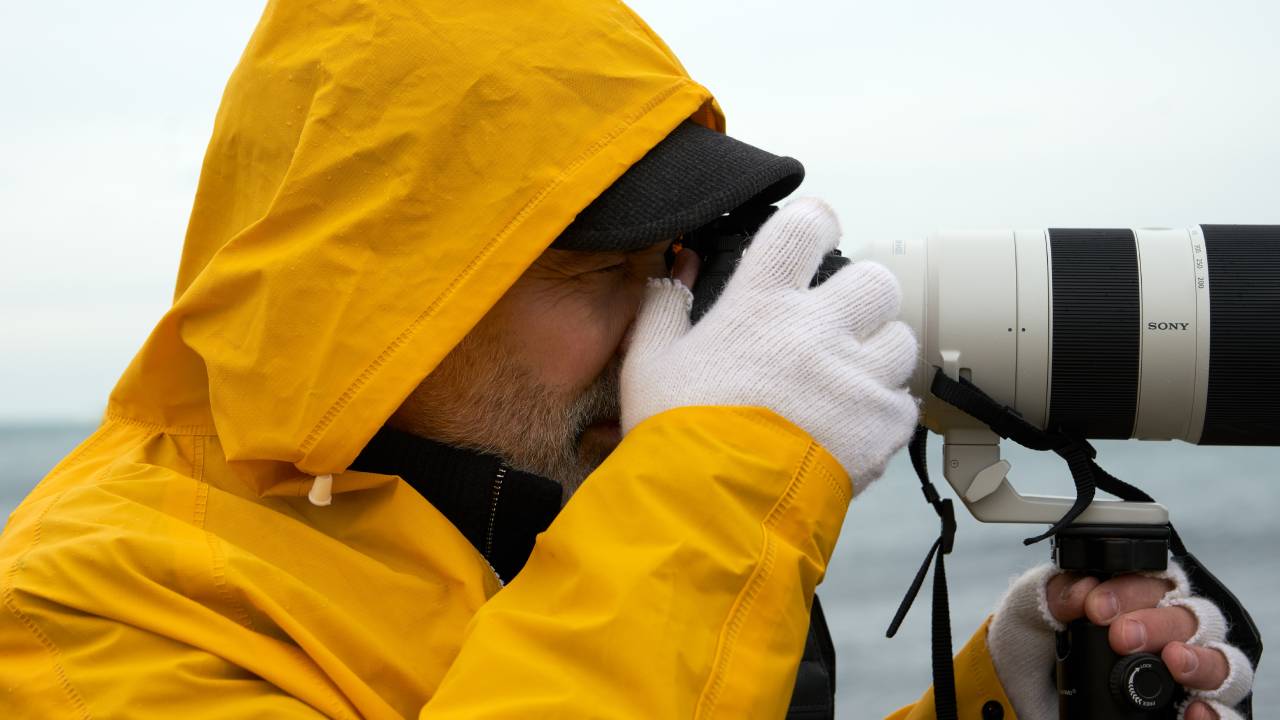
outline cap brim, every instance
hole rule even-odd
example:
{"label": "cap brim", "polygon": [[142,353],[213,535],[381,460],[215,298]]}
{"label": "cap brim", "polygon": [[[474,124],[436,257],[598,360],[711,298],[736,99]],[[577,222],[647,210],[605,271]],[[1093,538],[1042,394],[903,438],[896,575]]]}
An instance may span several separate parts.
{"label": "cap brim", "polygon": [[804,167],[794,158],[775,155],[686,120],[660,142],[581,212],[551,246],[557,249],[587,251],[631,251],[676,238],[708,223],[726,213],[747,204],[771,204],[789,195],[803,181]]}

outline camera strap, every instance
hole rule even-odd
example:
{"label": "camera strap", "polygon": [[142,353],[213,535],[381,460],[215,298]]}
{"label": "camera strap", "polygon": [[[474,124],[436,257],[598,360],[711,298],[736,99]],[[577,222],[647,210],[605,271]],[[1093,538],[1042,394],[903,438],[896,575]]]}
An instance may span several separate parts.
{"label": "camera strap", "polygon": [[922,492],[939,517],[941,524],[940,535],[931,547],[913,580],[888,629],[886,637],[893,639],[918,594],[931,563],[934,563],[931,640],[932,650],[932,669],[936,719],[941,720],[958,720],[958,709],[953,666],[949,603],[944,557],[952,551],[956,526],[953,501],[942,498],[928,478],[927,465],[927,428],[920,424],[916,429],[908,447],[912,464],[922,484]]}
{"label": "camera strap", "polygon": [[[1043,430],[1026,421],[1017,411],[999,403],[966,379],[953,380],[939,368],[931,384],[931,392],[940,399],[988,425],[995,434],[1033,450],[1054,452],[1066,461],[1078,494],[1070,510],[1043,534],[1023,540],[1028,546],[1053,536],[1073,522],[1091,504],[1097,488],[1130,502],[1155,502],[1147,493],[1111,475],[1095,463],[1096,451],[1088,441],[1059,432]],[[952,500],[942,498],[928,476],[926,459],[928,429],[918,425],[907,449],[926,499],[942,521],[940,535],[926,555],[888,629],[887,637],[894,637],[919,592],[931,562],[934,566],[932,621],[932,668],[936,716],[938,720],[957,720],[958,714],[952,655],[949,602],[943,557],[953,550],[956,525]],[[1193,588],[1218,606],[1229,622],[1228,642],[1242,650],[1256,668],[1262,654],[1262,640],[1256,625],[1244,606],[1187,548],[1170,523],[1170,552],[1186,572]],[[1246,718],[1252,718],[1251,695],[1239,707]]]}
{"label": "camera strap", "polygon": [[1076,488],[1076,498],[1071,508],[1044,533],[1024,540],[1024,544],[1030,545],[1052,537],[1075,520],[1092,502],[1097,488],[1126,501],[1139,502],[1155,502],[1152,498],[1137,488],[1114,477],[1095,462],[1096,451],[1087,440],[1058,431],[1043,430],[1028,422],[1015,410],[1000,404],[967,379],[954,380],[938,369],[931,384],[931,392],[940,399],[984,423],[1000,437],[1036,451],[1052,451],[1066,461]]}

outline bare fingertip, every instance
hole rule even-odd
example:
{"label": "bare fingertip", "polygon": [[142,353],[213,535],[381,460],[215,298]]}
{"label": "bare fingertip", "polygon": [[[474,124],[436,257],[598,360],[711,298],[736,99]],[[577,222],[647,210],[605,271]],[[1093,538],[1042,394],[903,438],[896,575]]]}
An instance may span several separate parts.
{"label": "bare fingertip", "polygon": [[1054,598],[1060,602],[1065,602],[1069,597],[1073,586],[1078,580],[1077,576],[1067,573],[1063,573],[1055,576],[1049,580],[1046,591],[1050,598]]}
{"label": "bare fingertip", "polygon": [[1178,659],[1178,673],[1184,676],[1191,675],[1198,669],[1199,663],[1198,656],[1188,647],[1179,643],[1175,648],[1173,653]]}
{"label": "bare fingertip", "polygon": [[1051,614],[1058,620],[1064,622],[1073,619],[1069,617],[1071,589],[1076,579],[1066,574],[1060,574],[1050,579],[1045,589],[1045,593]]}
{"label": "bare fingertip", "polygon": [[1088,594],[1097,586],[1099,581],[1095,578],[1070,574],[1065,574],[1058,577],[1064,579],[1056,595],[1052,592],[1057,586],[1047,588],[1051,611],[1055,618],[1061,622],[1070,622],[1086,615],[1085,604]]}
{"label": "bare fingertip", "polygon": [[696,281],[701,262],[700,258],[697,253],[687,248],[682,248],[675,256],[671,271],[671,278],[679,281],[686,287],[692,287]]}
{"label": "bare fingertip", "polygon": [[1123,654],[1127,654],[1140,651],[1147,645],[1148,631],[1145,623],[1135,619],[1125,619],[1120,624],[1119,633],[1120,647],[1115,647],[1116,643],[1112,643],[1114,649]]}
{"label": "bare fingertip", "polygon": [[1105,589],[1099,592],[1091,592],[1086,601],[1087,608],[1090,618],[1095,624],[1104,625],[1110,624],[1120,614],[1119,601],[1114,592]]}
{"label": "bare fingertip", "polygon": [[1219,720],[1216,712],[1207,705],[1201,702],[1193,702],[1188,708],[1185,715],[1185,720]]}

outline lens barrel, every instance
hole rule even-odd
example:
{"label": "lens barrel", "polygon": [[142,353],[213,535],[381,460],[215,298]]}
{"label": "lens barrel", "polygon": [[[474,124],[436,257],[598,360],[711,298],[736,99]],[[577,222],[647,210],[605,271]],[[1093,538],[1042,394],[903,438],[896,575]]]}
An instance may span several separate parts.
{"label": "lens barrel", "polygon": [[903,319],[914,327],[923,345],[923,362],[912,387],[925,401],[926,422],[941,431],[962,424],[964,419],[928,395],[928,382],[937,367],[970,380],[1034,424],[1093,438],[1180,439],[1197,444],[1280,445],[1280,226],[1205,225],[1188,228],[1068,229],[940,232],[925,240],[876,243],[854,255],[884,263],[898,276],[904,288]]}

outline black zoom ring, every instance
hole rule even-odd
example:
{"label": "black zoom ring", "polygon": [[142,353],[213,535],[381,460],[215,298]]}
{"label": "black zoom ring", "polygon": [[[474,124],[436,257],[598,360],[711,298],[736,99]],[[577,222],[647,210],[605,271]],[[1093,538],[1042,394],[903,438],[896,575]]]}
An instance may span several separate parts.
{"label": "black zoom ring", "polygon": [[1140,325],[1139,273],[1136,240],[1130,229],[1049,229],[1052,270],[1052,355],[1049,427],[1091,438],[1128,438],[1132,435],[1136,413],[1139,371]]}

